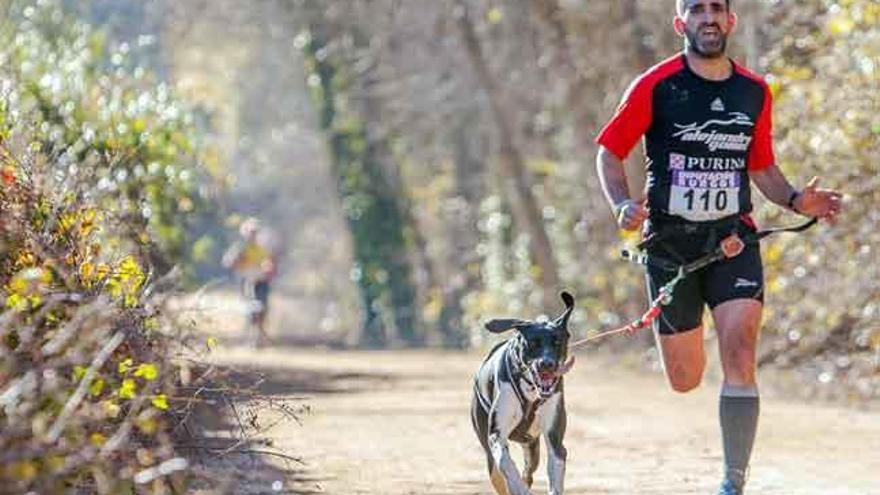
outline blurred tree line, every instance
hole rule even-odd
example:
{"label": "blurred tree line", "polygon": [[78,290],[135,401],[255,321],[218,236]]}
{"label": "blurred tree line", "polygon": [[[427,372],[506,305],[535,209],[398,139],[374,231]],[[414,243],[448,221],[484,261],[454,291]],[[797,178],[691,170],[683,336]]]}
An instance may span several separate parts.
{"label": "blurred tree line", "polygon": [[[624,88],[637,73],[681,48],[670,27],[674,2],[622,1],[607,2],[459,0],[446,2],[388,1],[286,2],[300,30],[293,44],[302,51],[319,121],[328,144],[339,195],[348,223],[365,318],[364,343],[398,338],[411,345],[434,341],[454,346],[468,345],[480,319],[491,314],[531,314],[553,311],[559,287],[573,287],[579,298],[578,329],[615,324],[638,313],[644,304],[640,271],[617,260],[617,248],[633,239],[621,238],[601,197],[593,169],[593,136],[612,112]],[[846,382],[848,393],[863,397],[877,395],[880,337],[876,253],[878,246],[875,175],[879,135],[877,70],[880,63],[880,4],[865,0],[813,0],[802,2],[733,1],[742,21],[733,39],[732,56],[767,75],[775,96],[776,145],[782,169],[801,186],[813,174],[847,193],[847,212],[837,226],[770,240],[765,247],[768,282],[767,340],[761,363],[806,364],[819,383]],[[777,207],[761,204],[755,214],[764,226],[795,221]]]}
{"label": "blurred tree line", "polygon": [[[478,323],[491,315],[532,316],[556,311],[558,289],[566,286],[578,295],[575,332],[619,324],[643,311],[644,303],[642,271],[617,259],[620,246],[635,242],[616,231],[594,173],[594,135],[614,110],[626,86],[642,70],[680,49],[682,43],[672,30],[673,1],[471,0],[296,0],[151,2],[93,0],[75,3],[80,14],[113,25],[119,36],[155,35],[148,61],[195,106],[200,138],[211,144],[228,193],[214,213],[218,218],[232,211],[259,212],[282,229],[288,242],[286,276],[279,284],[286,299],[283,332],[319,333],[364,346],[423,345],[466,347],[482,341]],[[781,166],[797,185],[815,175],[847,193],[847,209],[838,226],[768,240],[765,246],[769,302],[762,363],[808,364],[810,375],[828,383],[846,379],[861,397],[876,394],[878,351],[875,214],[869,209],[877,189],[872,173],[877,154],[878,5],[866,0],[784,2],[734,0],[741,22],[731,44],[731,55],[767,76],[774,93],[776,147]],[[190,246],[205,232],[200,252],[214,255],[225,234],[190,225]],[[759,202],[755,215],[763,226],[793,222],[791,215]],[[636,152],[628,166],[634,172],[643,166]]]}

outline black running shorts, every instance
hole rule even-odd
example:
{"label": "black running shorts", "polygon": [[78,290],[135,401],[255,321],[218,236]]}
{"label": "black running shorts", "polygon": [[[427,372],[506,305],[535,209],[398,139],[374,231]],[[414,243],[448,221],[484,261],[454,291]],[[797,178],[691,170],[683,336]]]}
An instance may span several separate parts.
{"label": "black running shorts", "polygon": [[[764,288],[762,263],[759,245],[752,242],[738,256],[719,261],[690,274],[678,283],[673,293],[673,298],[669,305],[662,306],[662,313],[654,322],[655,330],[664,335],[673,334],[693,329],[701,325],[705,305],[712,309],[724,302],[736,299],[753,299],[763,302]],[[646,248],[649,256],[656,256],[679,264],[683,261],[689,262],[701,257],[717,247],[719,242],[731,232],[695,228],[691,231],[680,225],[671,232],[658,235],[659,240]],[[649,265],[647,276],[648,291],[652,301],[656,298],[661,287],[676,276],[675,272]],[[741,223],[736,229],[742,235],[752,228]]]}

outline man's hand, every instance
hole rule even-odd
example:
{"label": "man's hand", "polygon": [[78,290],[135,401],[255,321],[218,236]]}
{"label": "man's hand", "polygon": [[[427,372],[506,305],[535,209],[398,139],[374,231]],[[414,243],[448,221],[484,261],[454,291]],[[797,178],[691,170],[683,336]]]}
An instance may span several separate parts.
{"label": "man's hand", "polygon": [[620,228],[624,230],[631,231],[639,229],[641,225],[648,216],[648,212],[643,203],[637,202],[631,199],[627,199],[616,205],[615,208],[617,222]]}
{"label": "man's hand", "polygon": [[808,184],[795,199],[793,205],[795,211],[803,215],[811,217],[815,217],[827,220],[831,223],[835,222],[836,216],[840,213],[842,202],[842,196],[838,191],[817,188],[818,181],[818,177],[813,177]]}

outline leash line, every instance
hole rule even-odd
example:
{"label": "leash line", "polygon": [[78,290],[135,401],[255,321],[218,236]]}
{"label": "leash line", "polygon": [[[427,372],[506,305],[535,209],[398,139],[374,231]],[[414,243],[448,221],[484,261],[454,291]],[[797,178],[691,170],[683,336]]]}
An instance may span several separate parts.
{"label": "leash line", "polygon": [[676,277],[660,288],[658,296],[652,302],[648,310],[639,318],[626,325],[610,330],[600,332],[575,342],[569,345],[570,350],[584,345],[590,342],[612,335],[625,332],[631,334],[648,327],[659,317],[662,311],[662,305],[668,305],[672,300],[672,295],[675,287],[680,281],[684,279],[687,273],[685,267],[681,267]]}
{"label": "leash line", "polygon": [[[651,325],[662,312],[662,306],[670,304],[675,286],[689,274],[694,272],[722,259],[738,255],[741,249],[731,256],[723,246],[719,247],[706,255],[689,263],[672,267],[670,262],[654,257],[650,257],[645,253],[639,253],[629,250],[624,250],[620,253],[624,259],[641,265],[654,265],[664,269],[678,272],[675,278],[663,286],[649,308],[641,317],[626,325],[606,331],[602,331],[569,344],[568,348],[571,350],[596,340],[620,333],[627,333],[632,334]],[[818,219],[814,217],[801,224],[789,227],[772,228],[756,232],[742,243],[756,243],[770,235],[787,232],[796,233],[803,232],[817,223]]]}

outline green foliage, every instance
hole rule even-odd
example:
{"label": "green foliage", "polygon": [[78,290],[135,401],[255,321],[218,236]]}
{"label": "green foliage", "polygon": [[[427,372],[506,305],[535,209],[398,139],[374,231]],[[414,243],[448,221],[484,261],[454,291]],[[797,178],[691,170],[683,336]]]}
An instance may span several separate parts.
{"label": "green foliage", "polygon": [[[186,262],[190,252],[187,228],[206,205],[207,175],[201,170],[191,119],[167,87],[142,68],[130,66],[128,46],[109,48],[102,34],[66,15],[56,1],[12,2],[10,21],[0,26],[0,295],[4,306],[0,324],[0,486],[16,492],[63,493],[77,490],[90,493],[130,493],[147,478],[137,475],[163,461],[174,459],[168,412],[175,396],[169,339],[150,284],[173,263]],[[151,490],[182,489],[179,472],[148,483]]]}
{"label": "green foliage", "polygon": [[45,176],[75,197],[87,199],[99,209],[121,221],[126,226],[121,238],[161,272],[189,258],[187,228],[209,200],[204,185],[208,177],[200,163],[200,146],[196,141],[192,117],[166,84],[160,82],[147,70],[132,63],[132,48],[127,44],[111,47],[101,33],[65,14],[58,2],[45,1],[35,3],[13,2],[11,19],[0,32],[0,86],[0,123],[8,136],[9,129],[26,127],[28,143],[17,143],[44,157]]}
{"label": "green foliage", "polygon": [[[845,210],[837,225],[818,228],[805,235],[775,239],[766,246],[769,309],[766,329],[784,336],[790,351],[778,353],[777,361],[783,364],[807,363],[820,378],[826,392],[833,390],[856,397],[876,397],[880,392],[877,359],[880,354],[880,293],[876,281],[880,276],[876,253],[880,250],[879,216],[874,206],[880,199],[880,184],[876,175],[880,144],[876,131],[880,123],[880,101],[877,82],[880,72],[880,5],[870,0],[850,0],[833,3],[816,0],[778,4],[779,32],[785,34],[768,57],[776,106],[774,113],[778,155],[783,168],[796,184],[804,184],[813,175],[821,176],[821,184],[845,192]],[[782,222],[774,209],[762,212],[774,222]]]}
{"label": "green foliage", "polygon": [[19,492],[62,493],[73,487],[90,492],[115,493],[151,463],[143,460],[172,457],[169,420],[163,414],[175,389],[167,369],[168,342],[157,331],[155,311],[143,297],[146,277],[140,261],[98,244],[99,234],[116,227],[97,213],[94,205],[86,201],[71,201],[63,191],[42,188],[33,169],[17,160],[3,147],[2,164],[13,171],[0,187],[0,292],[5,304],[0,320],[0,448],[0,486]]}

